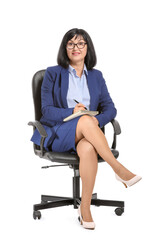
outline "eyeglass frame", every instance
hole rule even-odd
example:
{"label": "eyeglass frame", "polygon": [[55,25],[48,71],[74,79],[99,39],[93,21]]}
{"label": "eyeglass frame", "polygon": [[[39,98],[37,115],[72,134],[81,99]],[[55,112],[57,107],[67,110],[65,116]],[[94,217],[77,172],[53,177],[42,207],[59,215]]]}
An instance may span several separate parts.
{"label": "eyeglass frame", "polygon": [[[85,44],[83,48],[79,48],[77,44],[79,43],[74,44],[76,43],[71,43],[74,45],[73,48],[68,48],[66,44],[67,49],[71,50],[75,48],[76,45],[78,49],[83,49],[87,43],[88,42],[82,42]],[[67,42],[67,44],[68,44],[68,43]]]}

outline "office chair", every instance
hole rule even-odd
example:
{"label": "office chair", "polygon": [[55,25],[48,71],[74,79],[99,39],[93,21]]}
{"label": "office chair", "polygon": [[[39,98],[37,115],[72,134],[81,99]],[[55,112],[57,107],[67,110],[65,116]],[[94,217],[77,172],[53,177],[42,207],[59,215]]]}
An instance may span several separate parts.
{"label": "office chair", "polygon": [[[49,151],[45,150],[44,145],[44,141],[47,136],[47,134],[41,123],[39,121],[41,117],[41,87],[45,71],[46,70],[40,70],[34,74],[32,81],[33,98],[34,102],[35,118],[35,122],[30,122],[27,124],[33,126],[34,131],[37,128],[41,136],[41,141],[39,146],[33,143],[34,147],[34,153],[41,158],[43,158],[52,161],[50,162],[62,163],[58,165],[53,165],[42,167],[43,168],[58,166],[68,166],[74,170],[73,185],[73,196],[71,197],[52,196],[46,195],[41,195],[41,203],[33,205],[33,219],[41,219],[41,214],[40,210],[57,207],[69,205],[73,205],[75,210],[81,202],[80,191],[80,186],[79,163],[79,158],[77,154],[68,152],[54,152],[50,149]],[[122,201],[105,200],[97,198],[97,193],[93,193],[91,201],[91,205],[100,206],[110,206],[117,207],[115,210],[116,215],[121,216],[124,211],[124,202]],[[114,130],[113,142],[112,145],[111,150],[116,159],[117,157],[118,159],[119,153],[116,149],[116,136],[120,134],[121,130],[118,122],[114,118],[111,122]],[[105,162],[98,154],[98,163]],[[103,127],[100,129],[105,133],[105,128]]]}

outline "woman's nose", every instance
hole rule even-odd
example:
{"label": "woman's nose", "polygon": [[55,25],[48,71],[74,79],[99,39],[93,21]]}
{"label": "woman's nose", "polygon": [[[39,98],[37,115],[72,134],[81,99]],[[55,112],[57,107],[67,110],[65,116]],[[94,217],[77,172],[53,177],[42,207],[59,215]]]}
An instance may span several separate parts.
{"label": "woman's nose", "polygon": [[76,46],[78,50],[79,49],[77,45],[75,43],[74,48],[74,50]]}

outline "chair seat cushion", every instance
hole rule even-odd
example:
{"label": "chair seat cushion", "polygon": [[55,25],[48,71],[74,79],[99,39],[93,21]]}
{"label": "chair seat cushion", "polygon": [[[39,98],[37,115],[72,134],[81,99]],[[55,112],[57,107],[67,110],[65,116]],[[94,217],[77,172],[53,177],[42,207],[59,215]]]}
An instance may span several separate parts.
{"label": "chair seat cushion", "polygon": [[[53,162],[65,163],[70,164],[79,164],[79,158],[77,154],[76,153],[62,152],[53,152],[49,151],[51,152],[46,152],[43,157],[43,158],[48,159]],[[118,150],[112,149],[111,150],[115,158],[118,158],[119,154]],[[104,162],[104,161],[98,154],[98,162]]]}

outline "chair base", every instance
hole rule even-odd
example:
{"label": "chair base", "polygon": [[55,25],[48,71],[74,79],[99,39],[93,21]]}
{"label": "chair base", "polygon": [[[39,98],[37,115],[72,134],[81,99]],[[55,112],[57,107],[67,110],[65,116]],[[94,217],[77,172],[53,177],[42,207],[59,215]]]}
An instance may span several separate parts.
{"label": "chair base", "polygon": [[[76,198],[78,199],[73,198],[56,196],[42,195],[41,198],[41,203],[39,204],[35,204],[33,207],[34,212],[33,213],[33,217],[34,219],[38,218],[39,219],[41,218],[41,214],[39,210],[40,210],[57,207],[65,206],[69,205],[73,205],[74,208],[77,209],[79,204],[81,200],[81,198]],[[97,193],[92,194],[91,205],[100,206],[106,206],[119,207],[115,209],[115,211],[116,215],[121,216],[124,211],[124,203],[125,202],[121,201],[105,200],[97,198]]]}
{"label": "chair base", "polygon": [[[35,204],[33,207],[34,212],[33,213],[33,217],[34,219],[38,218],[39,219],[41,218],[41,214],[39,210],[40,210],[57,207],[65,206],[69,205],[73,205],[75,210],[76,209],[77,209],[79,204],[81,203],[80,190],[80,180],[79,169],[78,165],[73,165],[74,174],[73,181],[73,197],[63,197],[57,196],[41,195],[41,203],[39,204]],[[115,210],[116,215],[121,216],[124,211],[124,201],[105,200],[97,198],[97,193],[93,193],[95,194],[92,194],[91,205],[100,206],[108,206],[117,207]]]}

